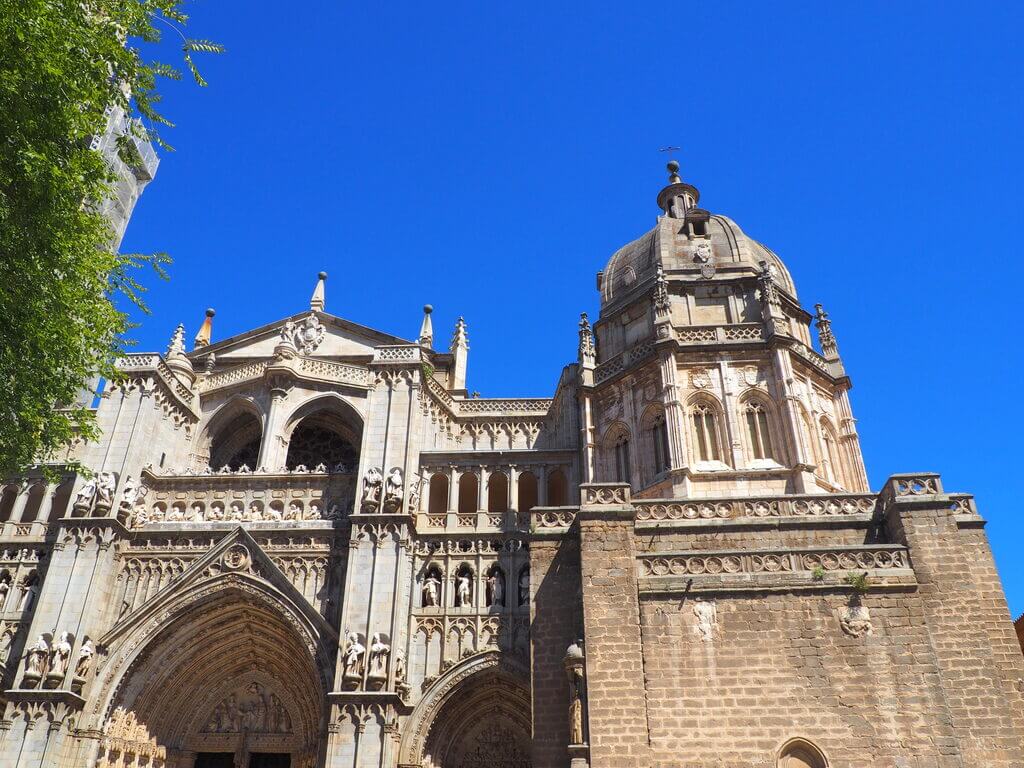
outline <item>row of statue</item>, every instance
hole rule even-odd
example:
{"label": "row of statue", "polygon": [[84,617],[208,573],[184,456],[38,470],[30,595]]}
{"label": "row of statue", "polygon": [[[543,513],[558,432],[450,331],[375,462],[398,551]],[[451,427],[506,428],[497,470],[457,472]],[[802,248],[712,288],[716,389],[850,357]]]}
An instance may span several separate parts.
{"label": "row of statue", "polygon": [[[363,476],[360,510],[364,513],[372,513],[381,509],[387,513],[393,513],[401,511],[405,497],[405,488],[401,469],[396,467],[391,470],[385,479],[380,469],[371,466]],[[419,497],[419,480],[415,479],[409,490],[409,509],[415,510],[418,505]]]}
{"label": "row of statue", "polygon": [[153,522],[209,522],[232,521],[242,522],[311,520],[324,519],[337,519],[343,516],[343,505],[333,504],[327,515],[323,515],[320,503],[315,500],[305,507],[297,502],[292,502],[286,507],[277,508],[272,505],[265,506],[255,501],[247,505],[238,499],[229,503],[226,508],[222,505],[215,504],[206,509],[203,504],[196,502],[188,509],[182,504],[175,504],[166,512],[157,506],[150,509],[138,507],[131,520],[131,527],[137,527]]}
{"label": "row of statue", "polygon": [[[32,571],[21,579],[18,585],[20,596],[15,610],[21,612],[30,611],[34,606],[39,590],[39,580],[36,571]],[[9,593],[12,588],[11,575],[5,571],[0,577],[0,611],[6,610]]]}
{"label": "row of statue", "polygon": [[[95,512],[102,514],[109,512],[113,506],[117,488],[117,478],[116,473],[105,471],[88,478],[79,490],[74,499],[73,508],[78,515],[83,516]],[[129,510],[145,495],[146,489],[142,486],[137,485],[133,478],[129,476],[125,480],[121,493],[119,508]]]}
{"label": "row of statue", "polygon": [[[71,634],[65,631],[60,634],[59,639],[50,644],[45,635],[40,635],[35,643],[28,648],[25,658],[25,672],[23,678],[23,687],[32,688],[42,684],[46,687],[57,687],[64,680],[70,665],[73,648]],[[95,653],[91,639],[86,639],[79,650],[74,669],[74,679],[79,682],[83,682],[91,669]]]}
{"label": "row of statue", "polygon": [[226,464],[217,469],[207,466],[197,470],[192,467],[186,467],[182,469],[168,468],[162,471],[152,465],[146,465],[145,471],[155,476],[167,476],[171,477],[190,476],[273,474],[347,474],[355,471],[344,463],[339,463],[329,466],[324,463],[320,463],[311,469],[306,464],[300,464],[292,468],[283,466],[271,471],[263,465],[253,469],[248,464],[243,464],[236,468]]}
{"label": "row of statue", "polygon": [[291,733],[293,729],[291,715],[276,694],[270,693],[257,682],[252,682],[246,688],[243,695],[232,694],[215,707],[203,730],[204,733]]}
{"label": "row of statue", "polygon": [[[499,569],[495,568],[487,576],[485,581],[486,595],[486,603],[488,607],[499,607],[505,605],[505,576]],[[473,607],[472,582],[472,574],[466,570],[456,575],[454,583],[454,597],[453,606],[458,607]],[[422,606],[427,607],[439,607],[441,603],[441,590],[442,584],[437,570],[429,570],[424,580],[422,590]],[[527,605],[529,601],[529,573],[525,568],[519,575],[518,591],[519,605]]]}
{"label": "row of statue", "polygon": [[[387,679],[387,665],[392,650],[390,645],[384,641],[382,633],[373,634],[368,650],[363,644],[358,633],[350,631],[345,634],[345,645],[343,650],[342,671],[343,686],[350,691],[357,688],[362,681],[365,672],[367,689],[378,690],[384,687]],[[405,653],[398,648],[395,652],[394,672],[396,687],[402,692],[407,686],[406,681],[407,669]]]}

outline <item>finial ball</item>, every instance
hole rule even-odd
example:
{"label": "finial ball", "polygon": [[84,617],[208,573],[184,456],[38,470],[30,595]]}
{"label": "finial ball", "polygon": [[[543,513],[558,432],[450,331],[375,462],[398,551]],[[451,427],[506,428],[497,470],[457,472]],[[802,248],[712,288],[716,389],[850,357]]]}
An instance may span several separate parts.
{"label": "finial ball", "polygon": [[212,308],[207,308],[205,312],[206,316],[211,318],[215,316],[215,310]]}
{"label": "finial ball", "polygon": [[318,273],[318,278],[321,280],[325,280],[328,276],[326,271],[322,271]]}
{"label": "finial ball", "polygon": [[675,159],[668,161],[668,162],[666,167],[670,173],[674,174],[678,172],[680,167],[678,162]]}
{"label": "finial ball", "polygon": [[428,304],[425,304],[423,308],[424,313],[427,314],[431,314],[433,310],[433,309],[432,305]]}

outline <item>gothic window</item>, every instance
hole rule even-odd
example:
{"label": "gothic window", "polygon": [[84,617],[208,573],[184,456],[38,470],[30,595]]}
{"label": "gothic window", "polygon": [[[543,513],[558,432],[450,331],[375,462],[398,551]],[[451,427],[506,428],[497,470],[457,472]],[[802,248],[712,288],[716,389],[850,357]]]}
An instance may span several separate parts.
{"label": "gothic window", "polygon": [[538,488],[536,475],[530,471],[525,471],[520,474],[518,478],[518,492],[517,507],[519,512],[524,513],[537,506],[538,500]]}
{"label": "gothic window", "polygon": [[492,514],[502,514],[508,511],[508,480],[506,476],[503,472],[492,472],[488,479],[488,511]]}
{"label": "gothic window", "polygon": [[235,472],[244,465],[251,469],[256,469],[258,464],[262,433],[262,427],[259,419],[253,412],[246,410],[232,417],[228,416],[227,423],[217,418],[217,423],[222,425],[213,437],[210,446],[209,466],[214,472],[227,465]]}
{"label": "gothic window", "polygon": [[664,412],[659,409],[647,420],[645,432],[648,457],[645,462],[653,460],[653,464],[651,468],[653,475],[656,476],[670,469],[671,464],[669,450],[668,436]]}
{"label": "gothic window", "polygon": [[630,442],[628,433],[622,431],[616,438],[613,445],[614,467],[615,481],[622,483],[629,483],[631,475],[630,455],[629,448]]}
{"label": "gothic window", "polygon": [[347,439],[333,431],[319,425],[312,424],[308,425],[300,424],[292,434],[289,444],[286,464],[290,471],[301,465],[311,470],[321,464],[329,468],[334,468],[340,465],[348,471],[354,471],[358,462],[356,451]]}
{"label": "gothic window", "polygon": [[762,403],[756,400],[748,400],[744,406],[744,415],[749,447],[752,459],[769,459],[774,458],[767,409]]}
{"label": "gothic window", "polygon": [[838,486],[845,487],[843,465],[837,437],[834,430],[827,420],[821,419],[821,433],[824,450],[824,470],[826,479]]}
{"label": "gothic window", "polygon": [[9,520],[18,494],[18,488],[12,484],[3,489],[2,497],[0,497],[0,522],[5,522]]}
{"label": "gothic window", "polygon": [[560,469],[555,469],[549,473],[547,480],[547,506],[563,506],[568,503],[567,482],[564,472]]}
{"label": "gothic window", "polygon": [[429,486],[428,514],[444,514],[448,509],[449,481],[447,475],[440,473],[436,473],[431,476]]}
{"label": "gothic window", "polygon": [[717,414],[712,406],[703,402],[699,402],[692,405],[690,409],[691,422],[693,435],[693,451],[697,462],[722,461],[721,445]]}

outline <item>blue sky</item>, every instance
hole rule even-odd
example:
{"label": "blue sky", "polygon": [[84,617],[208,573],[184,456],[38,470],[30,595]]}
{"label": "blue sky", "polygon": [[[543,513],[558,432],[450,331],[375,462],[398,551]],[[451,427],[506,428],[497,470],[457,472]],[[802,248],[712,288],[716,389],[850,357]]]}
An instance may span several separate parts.
{"label": "blue sky", "polygon": [[[164,109],[179,126],[165,135],[174,147],[136,209],[123,248],[167,252],[175,258],[170,282],[151,285],[151,315],[134,334],[142,350],[163,349],[179,320],[194,334],[207,306],[216,307],[214,338],[224,338],[307,307],[317,271],[328,270],[327,311],[409,339],[418,332],[423,303],[433,303],[436,336],[445,345],[457,316],[465,315],[471,344],[469,386],[486,396],[551,394],[562,366],[575,358],[577,314],[599,309],[594,276],[614,250],[652,226],[665,173],[659,146],[678,145],[683,177],[701,189],[703,207],[729,216],[786,260],[805,306],[825,303],[854,385],[851,395],[873,488],[899,471],[939,470],[947,489],[976,493],[1015,616],[1024,610],[1024,564],[1015,480],[1023,470],[1019,287],[1024,276],[1016,237],[1021,210],[1022,4],[862,3],[392,3],[310,2],[287,7],[211,0],[192,5],[190,34],[223,42],[228,53],[199,60],[210,87],[167,84]],[[170,34],[166,58],[176,57]]]}

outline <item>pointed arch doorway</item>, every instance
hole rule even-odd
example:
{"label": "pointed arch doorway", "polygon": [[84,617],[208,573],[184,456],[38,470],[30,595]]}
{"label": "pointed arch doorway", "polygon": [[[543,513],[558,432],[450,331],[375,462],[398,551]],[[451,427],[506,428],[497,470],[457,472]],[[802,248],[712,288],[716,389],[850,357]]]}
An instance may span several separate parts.
{"label": "pointed arch doorway", "polygon": [[523,671],[503,658],[499,651],[465,659],[436,681],[413,713],[411,727],[406,730],[410,736],[403,741],[401,764],[429,768],[532,768],[531,747],[530,698]]}

